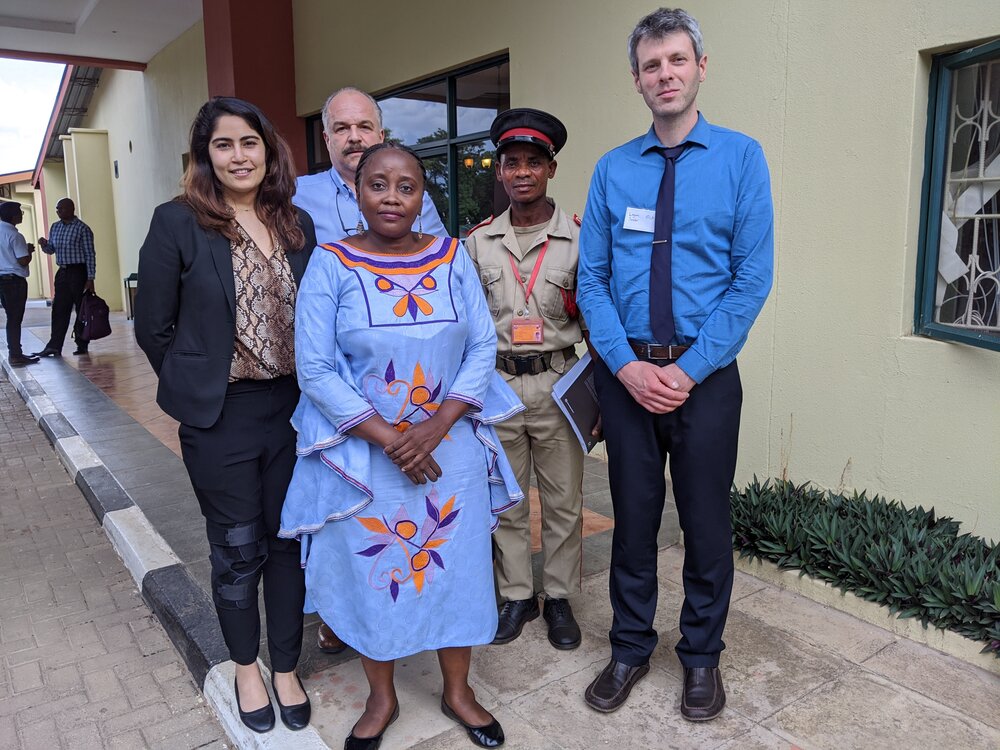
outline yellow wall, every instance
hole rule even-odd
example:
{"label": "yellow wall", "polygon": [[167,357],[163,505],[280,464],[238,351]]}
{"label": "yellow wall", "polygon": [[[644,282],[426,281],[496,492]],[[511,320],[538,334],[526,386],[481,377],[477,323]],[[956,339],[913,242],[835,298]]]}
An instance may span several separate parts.
{"label": "yellow wall", "polygon": [[90,227],[94,235],[96,262],[95,292],[105,299],[112,310],[121,310],[123,294],[118,259],[118,247],[114,199],[111,187],[112,175],[108,147],[108,132],[102,130],[70,128],[69,138],[64,140],[64,154],[73,154],[67,163],[72,163],[72,179],[68,184],[68,193],[75,203],[77,216]]}
{"label": "yellow wall", "polygon": [[30,180],[12,185],[12,198],[21,204],[23,220],[16,228],[25,238],[26,242],[33,244],[35,248],[29,268],[28,289],[29,300],[43,297],[45,290],[43,277],[46,272],[44,264],[46,256],[41,252],[38,240],[38,236],[45,236],[40,233],[40,224],[39,210],[36,204],[36,192],[32,188]]}
{"label": "yellow wall", "polygon": [[[930,54],[1000,34],[995,0],[822,3],[818,2],[702,0],[685,6],[701,21],[710,63],[698,102],[708,120],[747,132],[762,142],[771,167],[776,216],[776,273],[774,290],[740,359],[745,395],[738,483],[759,476],[781,475],[827,487],[867,489],[960,517],[967,531],[1000,539],[1000,353],[911,336]],[[582,212],[593,164],[605,151],[646,130],[650,116],[631,84],[624,43],[635,22],[654,5],[636,2],[509,0],[502,9],[481,0],[440,0],[432,4],[388,0],[351,16],[351,34],[342,34],[343,8],[323,0],[294,0],[298,113],[316,113],[331,89],[351,83],[375,92],[504,50],[511,54],[511,105],[548,108],[566,123],[570,135],[551,194],[570,210]]]}
{"label": "yellow wall", "polygon": [[208,99],[203,26],[200,22],[168,45],[150,61],[145,72],[104,70],[85,122],[88,127],[108,130],[109,165],[118,162],[118,177],[111,180],[116,215],[119,265],[116,300],[124,296],[122,278],[137,270],[139,249],[146,235],[153,207],[177,195],[182,172],[182,154],[186,152],[190,125],[198,109]]}

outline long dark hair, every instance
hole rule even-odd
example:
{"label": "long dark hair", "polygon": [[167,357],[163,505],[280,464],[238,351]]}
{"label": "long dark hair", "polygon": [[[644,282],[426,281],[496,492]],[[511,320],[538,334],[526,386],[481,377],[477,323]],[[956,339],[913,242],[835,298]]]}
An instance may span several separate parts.
{"label": "long dark hair", "polygon": [[295,174],[291,152],[286,142],[259,108],[249,102],[234,97],[213,97],[201,107],[191,126],[189,160],[182,182],[183,193],[176,199],[185,203],[192,209],[199,225],[218,232],[232,241],[238,237],[233,222],[233,213],[224,201],[222,188],[215,175],[209,152],[209,144],[219,118],[225,115],[238,116],[261,137],[266,151],[266,174],[258,189],[255,201],[257,214],[276,236],[285,250],[291,252],[301,249],[305,242],[305,237],[298,223],[296,211],[291,202],[295,189]]}

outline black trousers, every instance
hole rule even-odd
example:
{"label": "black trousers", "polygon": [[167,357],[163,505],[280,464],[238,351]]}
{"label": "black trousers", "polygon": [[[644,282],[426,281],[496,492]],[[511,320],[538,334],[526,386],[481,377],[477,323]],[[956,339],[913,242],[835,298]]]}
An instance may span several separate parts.
{"label": "black trousers", "polygon": [[183,459],[206,521],[211,553],[213,599],[231,658],[238,664],[252,664],[257,657],[260,638],[260,617],[258,607],[258,584],[262,577],[268,647],[273,671],[293,671],[301,653],[305,585],[298,540],[278,539],[281,510],[295,463],[295,433],[289,422],[300,393],[293,375],[268,381],[238,381],[229,385],[221,416],[213,426],[203,429],[181,424],[179,431]]}
{"label": "black trousers", "polygon": [[615,520],[609,589],[614,616],[610,637],[613,659],[634,666],[647,663],[658,641],[653,622],[657,604],[657,538],[666,491],[665,466],[668,461],[685,548],[683,571],[684,601],[680,617],[681,638],[674,649],[684,667],[713,667],[719,664],[734,575],[729,494],[735,472],[742,390],[736,362],[712,374],[693,389],[686,403],[672,413],[659,415],[640,407],[603,362],[596,362],[595,379],[609,461],[609,476]]}
{"label": "black trousers", "polygon": [[80,338],[83,327],[79,314],[87,278],[87,264],[69,264],[59,268],[55,274],[51,318],[51,335],[46,347],[59,351],[62,349],[69,327],[70,316],[75,312],[76,316],[73,328],[73,336],[78,346],[86,346],[87,342],[81,342]]}
{"label": "black trousers", "polygon": [[14,274],[0,275],[0,303],[5,311],[6,319],[6,332],[8,352],[13,356],[22,355],[21,338],[21,329],[26,304],[28,288],[27,279]]}

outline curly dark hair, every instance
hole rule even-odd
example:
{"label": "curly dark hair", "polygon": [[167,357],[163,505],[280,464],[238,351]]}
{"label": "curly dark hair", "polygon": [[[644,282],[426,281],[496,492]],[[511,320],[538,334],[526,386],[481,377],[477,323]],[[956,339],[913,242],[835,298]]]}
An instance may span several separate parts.
{"label": "curly dark hair", "polygon": [[355,175],[355,185],[356,195],[360,196],[361,191],[360,188],[363,169],[366,164],[373,155],[378,152],[385,149],[391,149],[403,152],[411,156],[417,163],[420,169],[422,180],[426,184],[426,169],[422,160],[418,154],[407,146],[395,143],[387,142],[383,142],[371,146],[364,151],[361,156],[358,163]]}
{"label": "curly dark hair", "polygon": [[295,171],[291,152],[286,142],[259,108],[249,102],[234,97],[213,97],[201,107],[191,126],[189,160],[182,182],[183,193],[176,199],[187,204],[193,211],[200,226],[218,232],[233,241],[237,237],[232,211],[224,201],[222,188],[215,175],[209,152],[209,144],[219,118],[225,115],[238,116],[261,137],[266,151],[266,174],[258,190],[255,201],[257,214],[276,236],[285,250],[291,252],[301,249],[305,243],[305,238],[297,220],[297,211],[290,201],[295,192]]}

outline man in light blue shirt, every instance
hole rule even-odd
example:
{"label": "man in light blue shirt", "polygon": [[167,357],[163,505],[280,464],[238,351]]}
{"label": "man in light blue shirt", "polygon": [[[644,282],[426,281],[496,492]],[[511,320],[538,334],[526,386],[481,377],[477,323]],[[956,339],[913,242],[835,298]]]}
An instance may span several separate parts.
{"label": "man in light blue shirt", "polygon": [[6,314],[6,332],[9,363],[13,366],[20,366],[39,362],[38,358],[24,355],[21,343],[21,331],[28,290],[27,278],[34,245],[27,242],[15,226],[23,221],[23,214],[20,203],[14,202],[2,202],[0,206],[0,303]]}
{"label": "man in light blue shirt", "polygon": [[[345,87],[333,93],[325,103],[322,118],[324,131],[323,135],[333,167],[325,172],[299,177],[293,203],[310,214],[315,224],[317,240],[320,244],[338,241],[365,228],[355,193],[355,175],[360,156],[367,148],[384,140],[381,109],[371,95],[352,87]],[[429,236],[449,236],[429,194],[424,192],[422,210],[413,229]]]}
{"label": "man in light blue shirt", "polygon": [[595,167],[581,233],[578,302],[590,331],[590,342],[603,360],[595,365],[595,381],[602,414],[615,519],[610,588],[614,619],[610,635],[612,660],[585,692],[585,700],[595,710],[613,712],[625,702],[632,687],[646,674],[655,643],[657,536],[666,490],[664,470],[668,454],[673,489],[685,543],[684,590],[677,655],[685,671],[680,713],[692,722],[716,718],[726,703],[718,665],[733,579],[729,494],[735,471],[742,390],[735,360],[770,290],[773,266],[773,217],[768,170],[760,144],[745,135],[708,123],[695,106],[707,62],[697,21],[683,11],[662,8],[641,19],[628,41],[634,85],[651,111],[653,124],[647,133],[606,154]]}

